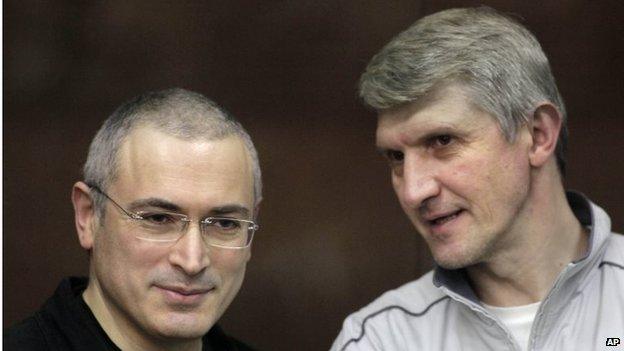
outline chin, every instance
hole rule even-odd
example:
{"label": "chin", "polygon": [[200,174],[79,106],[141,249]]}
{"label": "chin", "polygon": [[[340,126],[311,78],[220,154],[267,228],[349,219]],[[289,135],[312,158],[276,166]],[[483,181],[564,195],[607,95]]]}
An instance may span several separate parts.
{"label": "chin", "polygon": [[158,325],[155,326],[156,332],[159,335],[164,338],[171,339],[194,339],[203,337],[213,325],[214,321],[208,316],[202,316],[198,318],[193,316],[183,316],[177,315],[168,317]]}
{"label": "chin", "polygon": [[472,255],[460,252],[449,252],[439,253],[433,252],[433,256],[434,260],[438,266],[448,270],[452,270],[464,268],[471,266],[477,263],[478,259]]}
{"label": "chin", "polygon": [[210,328],[204,329],[199,330],[195,328],[193,329],[182,328],[178,327],[169,330],[165,330],[158,334],[163,338],[168,339],[198,339],[203,337],[207,333]]}
{"label": "chin", "polygon": [[463,261],[461,261],[450,259],[446,259],[434,258],[434,260],[438,266],[448,270],[453,270],[463,268],[465,267]]}

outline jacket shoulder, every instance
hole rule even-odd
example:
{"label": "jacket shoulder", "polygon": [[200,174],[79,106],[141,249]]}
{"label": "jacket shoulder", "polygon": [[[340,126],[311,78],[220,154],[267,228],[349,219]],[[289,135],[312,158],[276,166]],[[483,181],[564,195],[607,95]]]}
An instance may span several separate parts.
{"label": "jacket shoulder", "polygon": [[[433,272],[430,271],[419,279],[406,284],[396,289],[388,291],[363,308],[347,317],[344,322],[342,330],[332,346],[332,350],[346,350],[350,347],[358,345],[356,349],[387,349],[405,335],[397,335],[406,330],[407,325],[413,326],[418,325],[420,330],[426,330],[433,316],[444,310],[438,308],[449,301],[449,297],[432,284]],[[417,337],[411,334],[410,338]]]}
{"label": "jacket shoulder", "polygon": [[49,350],[42,330],[35,316],[31,316],[25,320],[13,326],[8,328],[3,331],[3,349],[8,351],[13,350],[38,351],[39,350]]}
{"label": "jacket shoulder", "polygon": [[624,272],[624,235],[616,233],[611,233],[608,238],[606,242],[606,246],[605,253],[600,264],[601,267],[606,265],[618,269],[618,268]]}
{"label": "jacket shoulder", "polygon": [[362,320],[367,317],[393,309],[405,310],[403,311],[408,314],[419,314],[426,313],[426,310],[439,299],[447,296],[432,283],[433,272],[431,271],[416,280],[405,284],[395,289],[387,291],[371,303],[352,315],[356,319]]}

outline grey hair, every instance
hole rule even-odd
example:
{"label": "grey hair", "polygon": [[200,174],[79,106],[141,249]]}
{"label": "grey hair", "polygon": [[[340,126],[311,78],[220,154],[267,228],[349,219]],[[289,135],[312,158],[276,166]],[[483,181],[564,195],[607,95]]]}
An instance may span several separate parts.
{"label": "grey hair", "polygon": [[539,43],[529,30],[513,19],[503,15],[488,7],[445,10],[422,18],[394,38],[378,53],[373,57],[360,79],[359,92],[365,104],[379,111],[397,107],[412,102],[445,85],[458,83],[467,89],[473,103],[495,117],[503,133],[509,142],[514,141],[519,128],[528,123],[538,103],[549,101],[558,109],[562,117],[562,125],[556,150],[557,163],[561,175],[565,173],[565,151],[567,140],[566,112],[547,59]]}
{"label": "grey hair", "polygon": [[[250,137],[241,124],[228,114],[225,110],[209,99],[198,93],[178,88],[145,93],[126,102],[116,109],[104,123],[95,136],[90,146],[88,156],[83,170],[86,183],[91,186],[95,186],[105,191],[116,179],[119,167],[118,152],[125,139],[136,128],[142,126],[150,126],[175,137],[192,140],[219,140],[233,135],[241,138],[251,158],[254,188],[254,204],[257,205],[262,200],[262,187],[261,172],[257,152]],[[99,216],[104,216],[104,196],[96,191],[92,191],[96,210]]]}

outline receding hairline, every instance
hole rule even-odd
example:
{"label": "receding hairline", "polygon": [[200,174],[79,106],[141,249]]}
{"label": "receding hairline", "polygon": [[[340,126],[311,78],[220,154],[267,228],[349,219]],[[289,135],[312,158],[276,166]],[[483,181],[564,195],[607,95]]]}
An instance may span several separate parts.
{"label": "receding hairline", "polygon": [[[245,155],[246,160],[252,180],[253,185],[253,160],[249,149],[246,147],[244,137],[236,129],[232,128],[225,131],[221,130],[213,133],[197,132],[191,135],[185,134],[175,133],[150,119],[137,119],[137,122],[132,125],[128,130],[126,134],[120,142],[114,157],[115,161],[115,165],[110,175],[109,183],[106,187],[110,187],[117,180],[122,169],[122,157],[123,151],[127,149],[130,141],[140,133],[146,131],[151,131],[159,133],[165,136],[171,137],[180,141],[191,143],[198,142],[213,142],[225,140],[231,138],[236,140],[239,144]],[[213,128],[209,131],[215,131]]]}
{"label": "receding hairline", "polygon": [[[128,137],[135,129],[150,124],[165,133],[186,140],[216,140],[232,135],[240,136],[251,160],[254,183],[254,197],[257,204],[262,200],[262,183],[260,166],[256,149],[250,136],[241,124],[224,109],[215,102],[199,93],[179,88],[173,88],[165,90],[146,92],[123,103],[106,119],[91,142],[86,162],[83,168],[84,178],[87,184],[105,190],[117,177],[119,149]],[[95,192],[94,196],[97,209],[100,214],[104,215],[104,199]]]}

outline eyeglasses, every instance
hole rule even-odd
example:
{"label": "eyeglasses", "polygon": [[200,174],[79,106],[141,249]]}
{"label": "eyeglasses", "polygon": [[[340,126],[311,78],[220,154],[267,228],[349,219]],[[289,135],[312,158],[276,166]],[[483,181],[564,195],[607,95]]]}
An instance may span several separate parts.
{"label": "eyeglasses", "polygon": [[[130,219],[135,221],[138,225],[138,230],[135,236],[139,239],[154,242],[174,242],[178,240],[183,236],[192,220],[183,214],[158,210],[133,212],[125,209],[98,187],[93,185],[88,185],[94,190],[105,196],[109,200]],[[198,221],[200,231],[207,244],[212,246],[229,249],[242,249],[250,246],[255,232],[259,229],[259,225],[253,221],[226,217],[207,217]]]}

